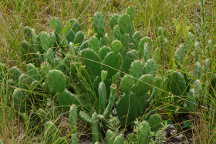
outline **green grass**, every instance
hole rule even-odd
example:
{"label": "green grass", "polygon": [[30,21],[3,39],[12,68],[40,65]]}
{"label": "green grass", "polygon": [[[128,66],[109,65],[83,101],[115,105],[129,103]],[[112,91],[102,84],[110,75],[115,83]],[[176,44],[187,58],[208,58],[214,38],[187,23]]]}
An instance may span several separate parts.
{"label": "green grass", "polygon": [[[196,60],[195,56],[199,61],[203,62],[205,58],[209,58],[212,63],[210,72],[214,74],[216,65],[215,62],[215,46],[207,47],[208,43],[208,40],[216,41],[216,2],[213,0],[169,0],[133,0],[129,1],[123,0],[103,0],[99,1],[83,0],[49,0],[51,1],[45,0],[0,0],[0,62],[3,61],[9,66],[17,65],[21,67],[23,66],[20,56],[20,42],[23,38],[23,27],[27,25],[35,28],[37,32],[44,30],[51,31],[48,27],[48,23],[51,17],[58,17],[64,22],[72,18],[77,18],[82,25],[82,27],[88,35],[92,35],[91,27],[91,18],[96,11],[102,11],[107,19],[111,14],[123,11],[129,6],[133,6],[136,8],[135,23],[136,28],[141,31],[143,35],[147,35],[156,40],[157,29],[160,25],[166,29],[168,37],[168,43],[166,47],[160,51],[164,54],[164,68],[176,69],[174,62],[174,53],[179,44],[188,40],[187,34],[189,31],[194,33],[196,40],[200,41],[200,46],[197,48],[196,53],[189,53],[184,63],[185,68],[180,70],[187,73],[193,68]],[[14,111],[2,98],[11,96],[10,87],[7,83],[7,76],[4,81],[1,83],[0,96],[0,139],[6,140],[6,143],[33,143],[32,137],[28,136],[33,132],[28,131],[28,127],[24,127],[22,122],[17,117]],[[216,104],[214,95],[207,98],[203,97],[203,105],[198,114],[200,119],[194,127],[197,139],[196,144],[212,144],[216,142],[216,129],[214,132],[211,127],[215,127],[215,108]],[[165,103],[159,107],[155,107],[152,109],[162,109],[162,107],[166,107],[169,103]],[[52,108],[53,114],[51,117],[56,118],[55,107]],[[193,51],[196,47],[190,47],[189,51]],[[161,47],[161,43],[157,43],[157,47]],[[18,141],[19,137],[23,140]],[[207,81],[210,78],[206,77]]]}

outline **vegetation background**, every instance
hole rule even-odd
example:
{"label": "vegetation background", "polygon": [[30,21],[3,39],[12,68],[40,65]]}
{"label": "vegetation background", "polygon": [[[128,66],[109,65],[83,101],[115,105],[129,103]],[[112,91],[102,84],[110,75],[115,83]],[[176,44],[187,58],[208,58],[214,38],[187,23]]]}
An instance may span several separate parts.
{"label": "vegetation background", "polygon": [[[208,40],[216,41],[216,0],[0,0],[0,58],[10,66],[17,65],[22,67],[22,62],[19,55],[20,42],[23,38],[23,26],[29,26],[34,28],[37,30],[35,31],[48,30],[48,23],[51,17],[59,17],[64,22],[71,18],[77,18],[82,25],[82,29],[84,29],[87,34],[91,35],[91,18],[95,12],[100,11],[107,17],[115,13],[123,11],[129,6],[133,6],[136,10],[135,21],[135,25],[138,30],[142,31],[143,35],[147,35],[151,37],[155,37],[156,28],[161,26],[168,30],[170,43],[167,49],[169,59],[174,59],[173,53],[178,45],[187,39],[187,32],[192,31],[201,43],[200,48],[200,54],[203,59],[207,57],[215,64],[215,60],[216,50],[204,54],[202,50],[204,48]],[[33,143],[34,139],[28,137],[28,133],[24,133],[23,126],[13,115],[13,109],[4,105],[1,97],[7,96],[7,91],[4,86],[0,86],[0,139],[5,139],[7,144],[14,143]],[[215,116],[216,109],[213,111],[200,111],[200,115],[203,117],[202,122],[197,125],[199,144],[205,144],[216,143],[213,139],[215,139],[216,131],[209,131],[209,126],[215,125],[212,123]],[[185,67],[185,71],[188,71],[194,66],[189,63]],[[210,97],[209,101],[216,101],[214,97]],[[192,53],[188,58],[189,59],[192,57]],[[211,70],[215,73],[215,68]]]}

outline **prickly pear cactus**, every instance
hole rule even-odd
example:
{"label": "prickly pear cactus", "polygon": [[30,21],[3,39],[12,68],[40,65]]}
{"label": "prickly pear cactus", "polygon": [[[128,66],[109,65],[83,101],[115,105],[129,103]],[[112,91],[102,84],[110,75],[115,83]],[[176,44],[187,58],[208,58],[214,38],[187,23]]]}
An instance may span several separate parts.
{"label": "prickly pear cactus", "polygon": [[27,93],[26,93],[22,90],[18,88],[16,88],[13,92],[12,96],[13,104],[14,108],[20,112],[25,112],[27,109],[28,96]]}
{"label": "prickly pear cactus", "polygon": [[178,65],[179,64],[183,64],[183,62],[185,58],[185,56],[187,52],[187,47],[183,44],[182,44],[176,49],[175,54],[175,59]]}
{"label": "prickly pear cactus", "polygon": [[88,41],[88,44],[89,48],[90,48],[97,52],[99,49],[101,44],[100,43],[99,39],[95,36],[91,37]]}
{"label": "prickly pear cactus", "polygon": [[40,81],[41,77],[39,71],[35,66],[34,64],[30,63],[26,65],[27,73],[31,78],[35,80]]}
{"label": "prickly pear cactus", "polygon": [[100,75],[101,69],[100,58],[96,52],[93,52],[95,51],[89,48],[86,49],[82,50],[80,54],[82,58],[81,59],[84,63],[85,64],[87,69],[91,76],[93,76],[93,78],[94,80],[96,76]]}
{"label": "prickly pear cactus", "polygon": [[91,121],[92,121],[91,125],[92,133],[92,142],[94,143],[98,141],[99,141],[100,137],[99,131],[99,127],[98,123],[99,121],[97,115],[97,113],[93,113],[92,116]]}
{"label": "prickly pear cactus", "polygon": [[104,118],[108,117],[109,115],[112,111],[112,109],[115,103],[116,98],[117,86],[113,84],[112,84],[110,88],[111,90],[110,89],[110,94],[108,104],[106,107],[105,111],[103,113]]}
{"label": "prickly pear cactus", "polygon": [[135,82],[136,81],[134,77],[130,75],[124,75],[124,78],[123,76],[120,82],[120,89],[121,89],[123,93],[128,94],[133,86]]}
{"label": "prickly pear cactus", "polygon": [[144,65],[144,70],[143,70],[145,74],[156,74],[156,73],[158,69],[158,65],[155,61],[154,59],[148,59]]}
{"label": "prickly pear cactus", "polygon": [[28,74],[22,73],[19,77],[18,81],[18,85],[21,89],[22,88],[28,89],[30,86],[33,80]]}
{"label": "prickly pear cactus", "polygon": [[82,31],[78,31],[75,35],[74,42],[74,44],[81,44],[83,42],[85,37],[83,32]]}
{"label": "prickly pear cactus", "polygon": [[112,130],[107,130],[106,135],[106,136],[105,140],[107,144],[113,144],[116,136],[115,132],[111,131]]}
{"label": "prickly pear cactus", "polygon": [[131,33],[133,29],[133,27],[131,19],[129,15],[125,14],[124,14],[120,16],[118,22],[119,28],[120,26],[120,31],[123,33]]}
{"label": "prickly pear cactus", "polygon": [[123,94],[119,102],[118,103],[116,108],[118,117],[121,121],[123,123],[129,123],[133,121],[139,116],[143,114],[149,103],[150,93],[152,92],[154,83],[154,79],[153,75],[148,74],[144,74],[146,75],[143,75],[137,80],[133,86],[132,84],[129,76],[123,78],[121,82],[121,88],[125,89],[129,87],[131,87],[129,91],[127,90],[125,93],[124,91],[122,92]]}
{"label": "prickly pear cactus", "polygon": [[110,52],[110,54],[109,52],[103,60],[103,69],[107,71],[108,71],[108,79],[111,79],[113,75],[117,73],[119,69],[120,71],[122,64],[122,55],[120,53]]}
{"label": "prickly pear cactus", "polygon": [[186,92],[187,88],[187,86],[184,76],[181,72],[173,71],[172,70],[168,72],[166,83],[167,87],[167,89],[175,95],[182,95]]}
{"label": "prickly pear cactus", "polygon": [[160,115],[161,114],[154,114],[150,115],[150,116],[148,120],[149,123],[151,127],[152,132],[153,131],[158,131],[162,126],[162,119]]}
{"label": "prickly pear cactus", "polygon": [[71,136],[71,143],[74,144],[78,144],[77,129],[78,112],[77,106],[76,105],[72,105],[70,106],[69,115],[69,121],[72,135]]}
{"label": "prickly pear cactus", "polygon": [[50,21],[49,26],[53,29],[54,29],[56,33],[60,33],[62,30],[62,26],[61,21],[57,18],[52,18]]}
{"label": "prickly pear cactus", "polygon": [[119,135],[115,137],[113,144],[124,144],[125,139],[124,138],[123,134],[119,134]]}
{"label": "prickly pear cactus", "polygon": [[81,30],[81,27],[79,23],[76,19],[71,19],[69,22],[70,25],[72,30],[75,32],[73,33],[76,33]]}
{"label": "prickly pear cactus", "polygon": [[137,139],[139,144],[149,144],[150,140],[150,136],[151,128],[148,122],[146,121],[144,121],[140,123],[137,125]]}
{"label": "prickly pear cactus", "polygon": [[93,20],[93,28],[98,37],[103,37],[105,33],[105,28],[104,30],[105,25],[104,20],[104,15],[103,17],[102,13],[98,12],[94,15]]}
{"label": "prickly pear cactus", "polygon": [[115,14],[111,16],[110,19],[110,26],[113,30],[114,26],[116,26],[118,23],[119,15]]}
{"label": "prickly pear cactus", "polygon": [[99,55],[101,59],[105,57],[110,51],[111,53],[111,48],[106,46],[105,46],[101,48],[100,47],[99,54]]}
{"label": "prickly pear cactus", "polygon": [[57,100],[59,105],[63,107],[68,107],[73,104],[79,105],[80,103],[78,98],[77,95],[76,95],[72,93],[66,89],[65,88],[63,92],[58,92],[56,95]]}
{"label": "prickly pear cactus", "polygon": [[138,60],[136,60],[132,62],[129,70],[129,73],[136,78],[139,78],[143,73],[143,69],[144,65],[142,61]]}
{"label": "prickly pear cactus", "polygon": [[8,69],[9,78],[13,80],[14,81],[18,81],[18,79],[21,74],[21,73],[20,69],[15,66],[12,67]]}
{"label": "prickly pear cactus", "polygon": [[30,42],[35,40],[36,38],[36,34],[34,30],[35,29],[30,28],[29,26],[25,26],[24,29],[24,36],[25,40],[29,41]]}
{"label": "prickly pear cactus", "polygon": [[99,105],[99,113],[101,113],[105,110],[107,102],[107,93],[106,86],[104,81],[106,80],[107,75],[107,71],[102,71],[101,74],[101,82],[99,84],[98,88],[99,102],[98,107]]}
{"label": "prickly pear cactus", "polygon": [[58,70],[50,70],[47,74],[46,78],[46,82],[49,90],[50,92],[55,94],[56,93],[60,93],[64,91],[66,87],[66,78],[63,72],[62,72]]}
{"label": "prickly pear cactus", "polygon": [[196,62],[194,66],[194,70],[193,74],[194,78],[199,79],[201,79],[202,75],[203,72],[202,67],[200,63],[201,62]]}
{"label": "prickly pear cactus", "polygon": [[111,45],[111,48],[114,53],[118,53],[122,51],[123,47],[122,43],[118,40],[114,40]]}

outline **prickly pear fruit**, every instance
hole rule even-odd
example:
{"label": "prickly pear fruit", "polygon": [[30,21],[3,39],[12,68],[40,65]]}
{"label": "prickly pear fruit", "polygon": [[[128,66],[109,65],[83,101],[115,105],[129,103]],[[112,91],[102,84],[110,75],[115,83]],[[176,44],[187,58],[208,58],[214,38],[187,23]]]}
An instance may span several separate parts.
{"label": "prickly pear fruit", "polygon": [[16,88],[13,92],[12,96],[13,104],[14,108],[21,112],[25,112],[27,108],[27,104],[28,96],[24,91],[18,88]]}
{"label": "prickly pear fruit", "polygon": [[53,144],[58,138],[60,134],[59,135],[59,131],[58,129],[54,123],[50,121],[49,121],[45,123],[45,129],[44,136],[44,140],[46,144]]}
{"label": "prickly pear fruit", "polygon": [[76,95],[72,93],[66,89],[65,88],[63,92],[58,92],[56,95],[59,105],[63,107],[68,107],[73,104],[79,105],[80,104],[79,100]]}
{"label": "prickly pear fruit", "polygon": [[66,87],[66,79],[64,73],[58,70],[53,69],[55,70],[50,70],[47,75],[46,78],[46,82],[48,86],[49,91],[52,93],[60,93],[64,91]]}
{"label": "prickly pear fruit", "polygon": [[162,127],[162,122],[161,124],[162,120],[160,114],[154,114],[150,115],[150,116],[148,120],[149,123],[151,127],[151,130],[156,132],[157,131]]}
{"label": "prickly pear fruit", "polygon": [[132,27],[132,22],[130,16],[126,14],[122,15],[119,17],[119,19],[118,24],[120,28],[120,31],[123,33],[131,33],[133,28]]}
{"label": "prickly pear fruit", "polygon": [[94,15],[93,20],[93,28],[98,37],[103,37],[105,33],[105,31],[104,26],[105,28],[104,18],[103,14],[99,12],[98,12]]}
{"label": "prickly pear fruit", "polygon": [[83,41],[85,37],[83,32],[82,31],[78,31],[75,35],[74,42],[74,44],[81,44]]}
{"label": "prickly pear fruit", "polygon": [[122,43],[118,40],[114,40],[111,44],[111,50],[115,53],[121,52],[123,48],[123,47]]}
{"label": "prickly pear fruit", "polygon": [[186,82],[184,76],[181,72],[173,71],[169,71],[167,76],[166,85],[167,85],[167,89],[175,95],[182,95],[186,92],[187,88]]}

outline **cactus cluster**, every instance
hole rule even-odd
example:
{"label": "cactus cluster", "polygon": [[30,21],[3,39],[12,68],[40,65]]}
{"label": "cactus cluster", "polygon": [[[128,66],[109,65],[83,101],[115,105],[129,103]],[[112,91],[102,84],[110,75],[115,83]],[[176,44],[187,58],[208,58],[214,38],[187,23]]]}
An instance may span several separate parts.
{"label": "cactus cluster", "polygon": [[[24,67],[20,70],[17,65],[8,69],[4,64],[0,63],[0,82],[3,80],[4,74],[7,70],[10,84],[16,87],[11,93],[11,97],[14,108],[22,113],[30,113],[31,103],[35,104],[37,108],[51,108],[53,103],[62,109],[60,111],[70,111],[68,116],[70,127],[70,143],[75,144],[79,143],[78,121],[81,120],[88,124],[91,129],[91,139],[93,143],[104,142],[108,144],[121,144],[130,143],[130,140],[134,140],[138,143],[150,143],[153,141],[152,137],[161,129],[163,121],[159,113],[150,111],[153,106],[157,106],[163,102],[181,105],[180,111],[191,111],[195,112],[198,108],[199,100],[203,95],[203,80],[204,82],[211,66],[211,64],[207,58],[204,62],[196,60],[192,72],[187,74],[180,69],[188,59],[184,58],[188,51],[188,46],[192,40],[178,47],[174,55],[175,59],[173,65],[174,68],[166,68],[166,50],[159,47],[155,43],[160,43],[163,48],[167,46],[168,41],[165,29],[161,28],[156,32],[157,40],[147,36],[142,36],[141,32],[136,30],[133,23],[134,15],[134,9],[130,7],[127,12],[120,15],[116,14],[112,15],[107,26],[103,14],[99,12],[94,15],[92,19],[92,25],[94,33],[89,37],[81,30],[81,26],[77,20],[71,19],[64,26],[58,18],[52,19],[50,23],[53,32],[47,32],[43,31],[37,34],[34,29],[27,27],[24,28],[24,41],[20,44],[21,56],[25,63]],[[58,127],[51,121],[45,122],[44,143],[67,143],[67,140],[61,136]],[[209,93],[214,95],[216,87],[216,76],[211,74],[211,80],[208,84],[207,88]],[[133,127],[134,129],[132,133],[126,136],[122,127]],[[168,114],[174,110],[168,106]],[[135,123],[138,118],[142,122]],[[109,32],[106,31],[106,27],[110,28]],[[180,109],[174,108],[175,113]],[[41,105],[41,101],[46,102]],[[115,121],[115,124],[109,124]],[[176,66],[178,70],[174,69]]]}

